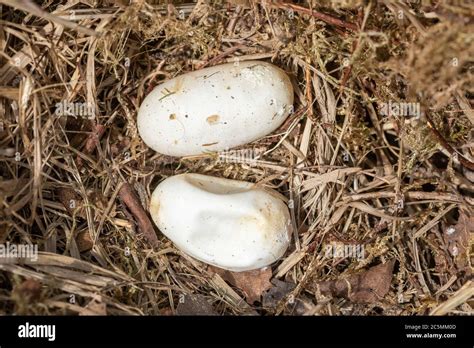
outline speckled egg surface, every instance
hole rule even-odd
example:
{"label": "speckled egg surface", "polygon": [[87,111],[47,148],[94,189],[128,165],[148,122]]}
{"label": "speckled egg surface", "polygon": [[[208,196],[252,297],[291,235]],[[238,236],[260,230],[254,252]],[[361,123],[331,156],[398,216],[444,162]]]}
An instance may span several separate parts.
{"label": "speckled egg surface", "polygon": [[246,61],[215,66],[180,75],[159,85],[145,98],[140,107],[137,121],[139,133],[146,144],[157,152],[172,156],[186,156],[224,150],[251,142],[269,134],[278,128],[285,120],[293,108],[293,89],[289,78],[283,70],[267,62],[255,61]]}

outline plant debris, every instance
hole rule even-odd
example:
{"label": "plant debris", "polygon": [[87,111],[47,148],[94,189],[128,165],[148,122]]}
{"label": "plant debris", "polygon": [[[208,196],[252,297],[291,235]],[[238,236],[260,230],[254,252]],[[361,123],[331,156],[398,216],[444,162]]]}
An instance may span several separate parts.
{"label": "plant debris", "polygon": [[[24,1],[0,0],[0,225],[0,257],[20,247],[38,257],[0,258],[0,314],[53,314],[162,315],[213,313],[221,315],[464,315],[473,313],[472,294],[474,177],[473,114],[474,94],[474,2],[443,0],[424,1],[365,0],[229,1],[199,0],[195,2],[131,1]],[[161,155],[148,148],[139,137],[136,122],[138,107],[156,85],[181,74],[222,63],[238,63],[249,60],[264,60],[279,66],[290,76],[296,92],[292,113],[280,128],[270,135],[229,152],[177,158]],[[196,173],[246,181],[277,190],[289,207],[294,232],[288,253],[266,270],[242,274],[216,270],[180,252],[155,226],[147,213],[151,192],[166,177],[183,173]]]}
{"label": "plant debris", "polygon": [[242,291],[245,296],[246,300],[250,305],[257,301],[261,302],[261,297],[264,292],[272,287],[270,280],[272,273],[271,268],[267,267],[263,269],[243,272],[234,272],[217,268],[219,267],[209,266],[210,271],[218,274],[225,280]]}
{"label": "plant debris", "polygon": [[262,300],[262,306],[270,308],[276,308],[280,302],[286,298],[291,292],[295,288],[295,284],[288,282],[281,281],[277,279],[273,279],[271,282],[273,286],[266,292],[264,294]]}
{"label": "plant debris", "polygon": [[202,315],[213,316],[217,314],[205,296],[197,294],[198,295],[192,294],[183,297],[182,301],[180,301],[178,305],[176,310],[178,315]]}
{"label": "plant debris", "polygon": [[465,211],[461,210],[458,222],[455,226],[451,226],[447,227],[443,236],[444,240],[457,268],[460,270],[469,269],[470,249],[470,241],[474,235],[474,216],[468,216]]}
{"label": "plant debris", "polygon": [[353,274],[346,278],[329,281],[320,282],[315,285],[316,291],[321,293],[323,295],[331,295],[337,297],[344,297],[355,303],[375,303],[380,301],[383,299],[390,289],[393,274],[394,260],[388,262],[374,266],[369,269],[358,274]]}

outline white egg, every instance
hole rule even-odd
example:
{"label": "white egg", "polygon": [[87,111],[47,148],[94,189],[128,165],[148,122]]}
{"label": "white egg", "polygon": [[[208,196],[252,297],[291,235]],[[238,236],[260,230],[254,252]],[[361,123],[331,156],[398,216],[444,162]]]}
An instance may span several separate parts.
{"label": "white egg", "polygon": [[153,220],[163,234],[167,236],[182,251],[203,262],[232,271],[244,271],[262,268],[271,264],[280,258],[289,246],[291,233],[291,222],[288,208],[275,191],[263,189],[251,183],[197,174],[183,174],[167,178],[157,186],[151,197],[150,212]]}
{"label": "white egg", "polygon": [[236,64],[231,63],[211,67],[184,74],[160,84],[145,98],[140,107],[137,121],[139,133],[146,144],[157,152],[172,156],[186,156],[224,150],[251,142],[271,133],[283,123],[293,108],[293,89],[289,78],[283,70],[269,63],[258,61],[247,61]]}

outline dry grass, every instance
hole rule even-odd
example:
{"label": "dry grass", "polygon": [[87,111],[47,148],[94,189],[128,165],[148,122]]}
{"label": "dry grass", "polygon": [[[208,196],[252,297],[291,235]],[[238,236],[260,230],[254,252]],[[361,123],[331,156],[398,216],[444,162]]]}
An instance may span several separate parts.
{"label": "dry grass", "polygon": [[[474,7],[467,1],[430,1],[428,6],[404,1],[303,1],[293,6],[280,1],[258,3],[205,1],[164,6],[138,1],[127,7],[120,1],[69,0],[42,2],[43,10],[23,1],[1,0],[0,9],[0,243],[36,243],[41,251],[37,262],[0,263],[0,314],[173,314],[183,294],[203,294],[219,314],[398,315],[472,313],[472,262],[473,144],[472,140],[473,110]],[[270,307],[243,301],[244,294],[201,263],[183,254],[157,230],[159,245],[153,249],[137,226],[136,218],[120,193],[123,183],[128,182],[145,208],[155,185],[168,175],[193,172],[249,181],[277,189],[289,200],[296,235],[289,251],[272,269],[273,278],[294,284],[281,301]],[[236,60],[266,59],[288,71],[296,90],[295,112],[277,132],[246,147],[265,150],[255,165],[225,161],[215,154],[179,159],[156,154],[142,143],[136,128],[136,112],[146,93],[162,81],[193,69]],[[377,264],[395,261],[387,294],[372,302],[321,294],[315,284],[348,277]],[[420,102],[422,117],[381,116],[380,105],[390,102]],[[365,259],[327,258],[324,251],[329,242],[364,246]],[[90,104],[92,118],[56,115],[57,102]]]}

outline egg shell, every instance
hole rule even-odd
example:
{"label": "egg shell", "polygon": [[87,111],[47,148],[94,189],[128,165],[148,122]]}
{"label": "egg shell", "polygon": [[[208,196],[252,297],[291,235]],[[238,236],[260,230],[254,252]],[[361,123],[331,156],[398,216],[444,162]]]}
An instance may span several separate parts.
{"label": "egg shell", "polygon": [[251,183],[197,174],[182,174],[167,178],[159,184],[152,194],[150,205],[150,213],[153,220],[163,234],[167,236],[180,250],[201,261],[221,268],[237,272],[258,269],[269,265],[278,260],[288,248],[291,236],[291,220],[287,206],[279,197],[276,191],[260,188]]}
{"label": "egg shell", "polygon": [[282,124],[293,108],[293,88],[289,78],[284,71],[270,63],[258,61],[245,61],[237,64],[231,63],[210,67],[184,74],[169,80],[157,86],[143,101],[138,112],[137,125],[141,137],[146,144],[157,152],[172,156],[185,156],[220,151],[249,143],[269,134]]}

